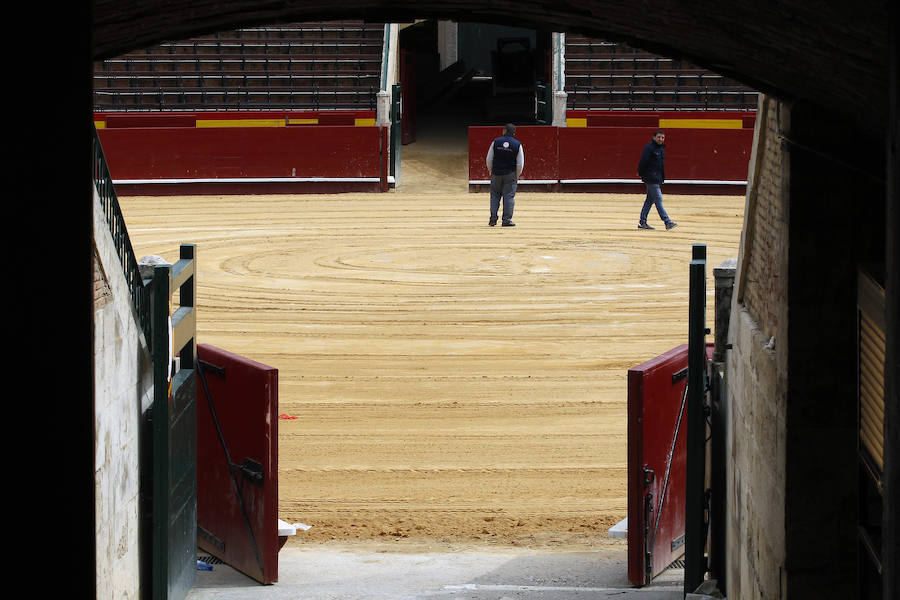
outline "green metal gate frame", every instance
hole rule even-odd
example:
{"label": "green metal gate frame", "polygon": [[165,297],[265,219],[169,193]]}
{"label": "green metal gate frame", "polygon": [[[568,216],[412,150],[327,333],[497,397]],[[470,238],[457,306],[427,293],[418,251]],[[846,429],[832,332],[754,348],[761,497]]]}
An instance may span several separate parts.
{"label": "green metal gate frame", "polygon": [[[152,432],[152,543],[151,590],[147,596],[156,600],[180,600],[186,597],[196,578],[197,523],[196,384],[196,314],[194,308],[196,293],[196,249],[194,245],[181,245],[180,258],[175,265],[162,265],[155,267],[152,282],[152,351],[154,382],[154,402],[151,410]],[[172,313],[172,292],[178,289],[180,307]],[[180,369],[176,372],[174,366],[176,356],[180,362]]]}
{"label": "green metal gate frame", "polygon": [[401,176],[401,157],[402,135],[402,103],[401,99],[402,83],[397,83],[392,86],[390,125],[390,173],[394,178],[395,187],[400,184]]}
{"label": "green metal gate frame", "polygon": [[536,122],[540,125],[551,125],[553,121],[552,90],[551,85],[538,81],[535,86],[535,116]]}
{"label": "green metal gate frame", "polygon": [[698,243],[692,246],[692,258],[689,269],[689,312],[687,410],[685,536],[684,595],[694,592],[702,582],[707,569],[705,553],[707,525],[705,513],[706,507],[706,487],[705,479],[707,387],[706,354],[706,335],[710,333],[706,326],[706,264],[707,252],[706,245]]}

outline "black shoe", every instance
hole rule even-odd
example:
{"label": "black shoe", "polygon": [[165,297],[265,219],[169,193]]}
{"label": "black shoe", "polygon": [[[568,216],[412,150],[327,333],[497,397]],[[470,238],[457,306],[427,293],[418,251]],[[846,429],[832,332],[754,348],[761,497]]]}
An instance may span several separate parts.
{"label": "black shoe", "polygon": [[488,226],[495,226],[497,222],[497,217],[491,217],[488,224],[490,225]]}
{"label": "black shoe", "polygon": [[511,221],[504,221],[502,224],[503,227],[513,227],[517,225]]}
{"label": "black shoe", "polygon": [[637,227],[639,229],[650,230],[654,230],[655,228],[646,223],[639,223]]}
{"label": "black shoe", "polygon": [[672,229],[677,226],[677,223],[673,221],[670,221],[666,223],[666,229],[668,230]]}

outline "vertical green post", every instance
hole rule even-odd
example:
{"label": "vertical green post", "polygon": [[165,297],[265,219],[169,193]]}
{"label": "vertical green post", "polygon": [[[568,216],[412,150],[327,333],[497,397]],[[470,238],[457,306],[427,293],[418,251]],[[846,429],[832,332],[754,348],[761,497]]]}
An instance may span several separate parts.
{"label": "vertical green post", "polygon": [[152,409],[153,465],[152,536],[152,554],[151,597],[155,600],[166,600],[168,590],[168,527],[169,455],[168,414],[170,358],[170,328],[169,324],[171,271],[171,265],[160,265],[155,268],[152,283],[153,300],[152,305],[152,342],[154,393],[154,401]]}
{"label": "vertical green post", "polygon": [[694,244],[692,252],[692,260],[690,264],[688,356],[688,375],[686,465],[685,544],[684,594],[693,593],[702,582],[706,571],[704,554],[705,544],[704,507],[705,503],[705,460],[706,426],[705,414],[706,346],[705,337],[708,332],[705,325],[706,303],[706,244]]}
{"label": "vertical green post", "polygon": [[402,132],[402,120],[401,83],[397,83],[392,86],[391,118],[390,135],[390,168],[389,173],[394,176],[395,186],[400,184]]}

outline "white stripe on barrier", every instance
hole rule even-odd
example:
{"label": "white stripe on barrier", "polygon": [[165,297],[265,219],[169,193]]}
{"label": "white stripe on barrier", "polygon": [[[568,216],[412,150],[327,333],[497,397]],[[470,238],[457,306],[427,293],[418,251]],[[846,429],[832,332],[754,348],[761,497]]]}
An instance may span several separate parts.
{"label": "white stripe on barrier", "polygon": [[369,178],[364,177],[358,178],[334,178],[311,177],[307,178],[212,178],[182,179],[135,179],[131,180],[119,179],[113,179],[113,185],[138,184],[171,184],[194,183],[286,183],[309,182],[381,182],[380,178],[375,177]]}
{"label": "white stripe on barrier", "polygon": [[[716,180],[666,180],[664,184],[680,184],[703,185],[746,185],[748,181]],[[573,183],[577,184],[586,183],[600,183],[604,184],[617,183],[642,184],[643,182],[639,179],[563,179],[559,183]]]}
{"label": "white stripe on barrier", "polygon": [[[554,184],[558,183],[567,184],[642,184],[643,182],[639,179],[563,179],[561,180],[519,180],[517,184]],[[717,180],[667,180],[665,184],[715,185],[747,185],[747,181]],[[491,180],[469,180],[469,185],[489,185]]]}
{"label": "white stripe on barrier", "polygon": [[[559,182],[559,180],[552,179],[554,180],[518,180],[517,183],[518,185],[529,184],[555,184]],[[489,180],[469,180],[469,184],[477,184],[488,185],[492,182]]]}

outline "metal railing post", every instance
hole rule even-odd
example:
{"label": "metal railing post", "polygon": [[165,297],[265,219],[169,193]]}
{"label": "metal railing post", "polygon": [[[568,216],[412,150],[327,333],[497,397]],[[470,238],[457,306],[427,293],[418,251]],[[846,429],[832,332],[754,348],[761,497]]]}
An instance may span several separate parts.
{"label": "metal railing post", "polygon": [[705,540],[704,511],[705,507],[706,431],[705,405],[706,383],[706,346],[705,337],[708,332],[705,324],[706,304],[706,244],[694,244],[690,269],[688,353],[686,472],[684,594],[693,593],[702,582],[706,569],[704,556]]}
{"label": "metal railing post", "polygon": [[153,307],[152,314],[153,347],[152,354],[154,387],[152,413],[152,453],[153,457],[152,484],[152,583],[151,598],[165,600],[168,589],[168,506],[167,499],[170,486],[169,475],[169,439],[168,432],[171,371],[170,297],[171,265],[160,265],[155,267],[152,282]]}
{"label": "metal railing post", "polygon": [[105,214],[110,233],[123,269],[138,319],[147,344],[152,348],[150,301],[150,295],[143,282],[115,191],[96,128],[93,128],[93,140],[92,175],[96,191]]}

